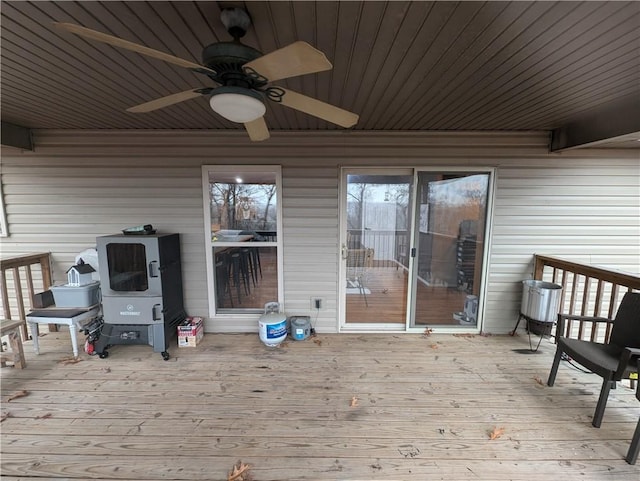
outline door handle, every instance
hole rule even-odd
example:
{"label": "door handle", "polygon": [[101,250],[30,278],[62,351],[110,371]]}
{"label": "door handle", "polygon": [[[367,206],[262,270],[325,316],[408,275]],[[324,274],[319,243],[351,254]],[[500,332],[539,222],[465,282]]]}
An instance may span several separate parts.
{"label": "door handle", "polygon": [[341,256],[343,260],[346,260],[348,256],[348,250],[346,245],[344,244],[342,244],[341,251]]}
{"label": "door handle", "polygon": [[152,308],[152,320],[156,321],[161,320],[161,317],[159,317],[158,318],[157,313],[158,308],[162,306],[159,304],[154,304]]}
{"label": "door handle", "polygon": [[149,276],[150,277],[158,277],[158,274],[156,273],[156,269],[154,269],[154,265],[157,265],[157,261],[151,261],[148,266]]}

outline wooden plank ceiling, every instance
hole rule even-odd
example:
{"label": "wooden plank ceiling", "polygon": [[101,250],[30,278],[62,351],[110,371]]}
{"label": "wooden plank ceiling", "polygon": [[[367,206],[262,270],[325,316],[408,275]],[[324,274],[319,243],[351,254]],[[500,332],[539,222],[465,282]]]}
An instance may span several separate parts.
{"label": "wooden plank ceiling", "polygon": [[[220,20],[221,8],[240,5],[248,11],[254,23],[242,41],[265,54],[300,39],[323,51],[333,64],[333,70],[277,82],[283,86],[360,114],[355,130],[372,131],[419,130],[553,130],[575,122],[615,103],[622,105],[640,97],[639,47],[640,43],[640,2],[433,2],[371,1],[315,2],[307,1],[247,2],[175,1],[40,2],[2,1],[1,47],[2,121],[30,128],[80,129],[241,129],[211,111],[206,98],[197,98],[147,114],[126,113],[125,108],[191,88],[213,86],[206,76],[135,53],[83,38],[52,28],[53,21],[76,23],[201,64],[202,46],[231,39]],[[341,129],[326,122],[270,102],[265,120],[272,131]]]}

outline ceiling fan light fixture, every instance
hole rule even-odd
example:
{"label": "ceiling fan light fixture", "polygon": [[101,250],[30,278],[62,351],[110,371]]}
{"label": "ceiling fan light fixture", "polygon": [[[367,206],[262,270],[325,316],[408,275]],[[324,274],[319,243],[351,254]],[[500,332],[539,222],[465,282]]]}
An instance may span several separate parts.
{"label": "ceiling fan light fixture", "polygon": [[245,88],[229,86],[224,86],[215,89],[211,94],[210,103],[212,110],[228,120],[238,123],[247,123],[262,117],[266,113],[266,108],[259,93],[253,91]]}

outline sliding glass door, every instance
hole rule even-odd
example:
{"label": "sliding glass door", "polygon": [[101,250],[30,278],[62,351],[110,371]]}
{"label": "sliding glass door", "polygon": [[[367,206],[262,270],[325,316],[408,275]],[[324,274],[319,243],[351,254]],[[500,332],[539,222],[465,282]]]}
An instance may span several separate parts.
{"label": "sliding glass door", "polygon": [[392,172],[369,169],[347,169],[343,174],[342,271],[342,328],[361,330],[414,330],[441,327],[452,329],[478,329],[484,264],[491,172],[396,170]]}
{"label": "sliding glass door", "polygon": [[407,317],[409,253],[411,222],[411,205],[413,177],[411,169],[403,171],[359,171],[347,172],[343,180],[344,203],[342,255],[344,276],[343,285],[344,325],[372,325],[376,329],[404,329]]}
{"label": "sliding glass door", "polygon": [[486,236],[487,213],[490,173],[454,172],[418,172],[417,191],[416,228],[414,233],[415,255],[415,268],[412,273],[413,314],[410,319],[410,327],[478,327],[478,314]]}

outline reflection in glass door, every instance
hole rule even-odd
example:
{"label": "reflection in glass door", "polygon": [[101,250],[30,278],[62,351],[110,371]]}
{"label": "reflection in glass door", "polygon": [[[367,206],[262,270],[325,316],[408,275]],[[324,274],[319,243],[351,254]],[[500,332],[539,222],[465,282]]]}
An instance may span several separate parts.
{"label": "reflection in glass door", "polygon": [[346,175],[346,197],[345,208],[346,231],[342,247],[343,269],[345,273],[344,288],[345,324],[352,326],[363,326],[367,324],[376,329],[405,329],[407,316],[407,301],[411,214],[411,198],[413,179],[412,170],[404,172],[396,170],[394,174],[354,172]]}
{"label": "reflection in glass door", "polygon": [[479,313],[483,274],[491,174],[487,172],[441,171],[414,171],[410,169],[395,171],[393,175],[378,170],[350,169],[344,172],[342,270],[344,274],[342,327],[348,329],[387,330],[423,330],[427,328],[467,329],[476,330],[480,324]]}
{"label": "reflection in glass door", "polygon": [[453,327],[476,327],[478,323],[478,303],[482,276],[490,174],[484,173],[453,172],[449,173],[420,172],[418,176],[417,197],[415,244],[415,268],[412,283],[413,312],[410,327],[442,326]]}

